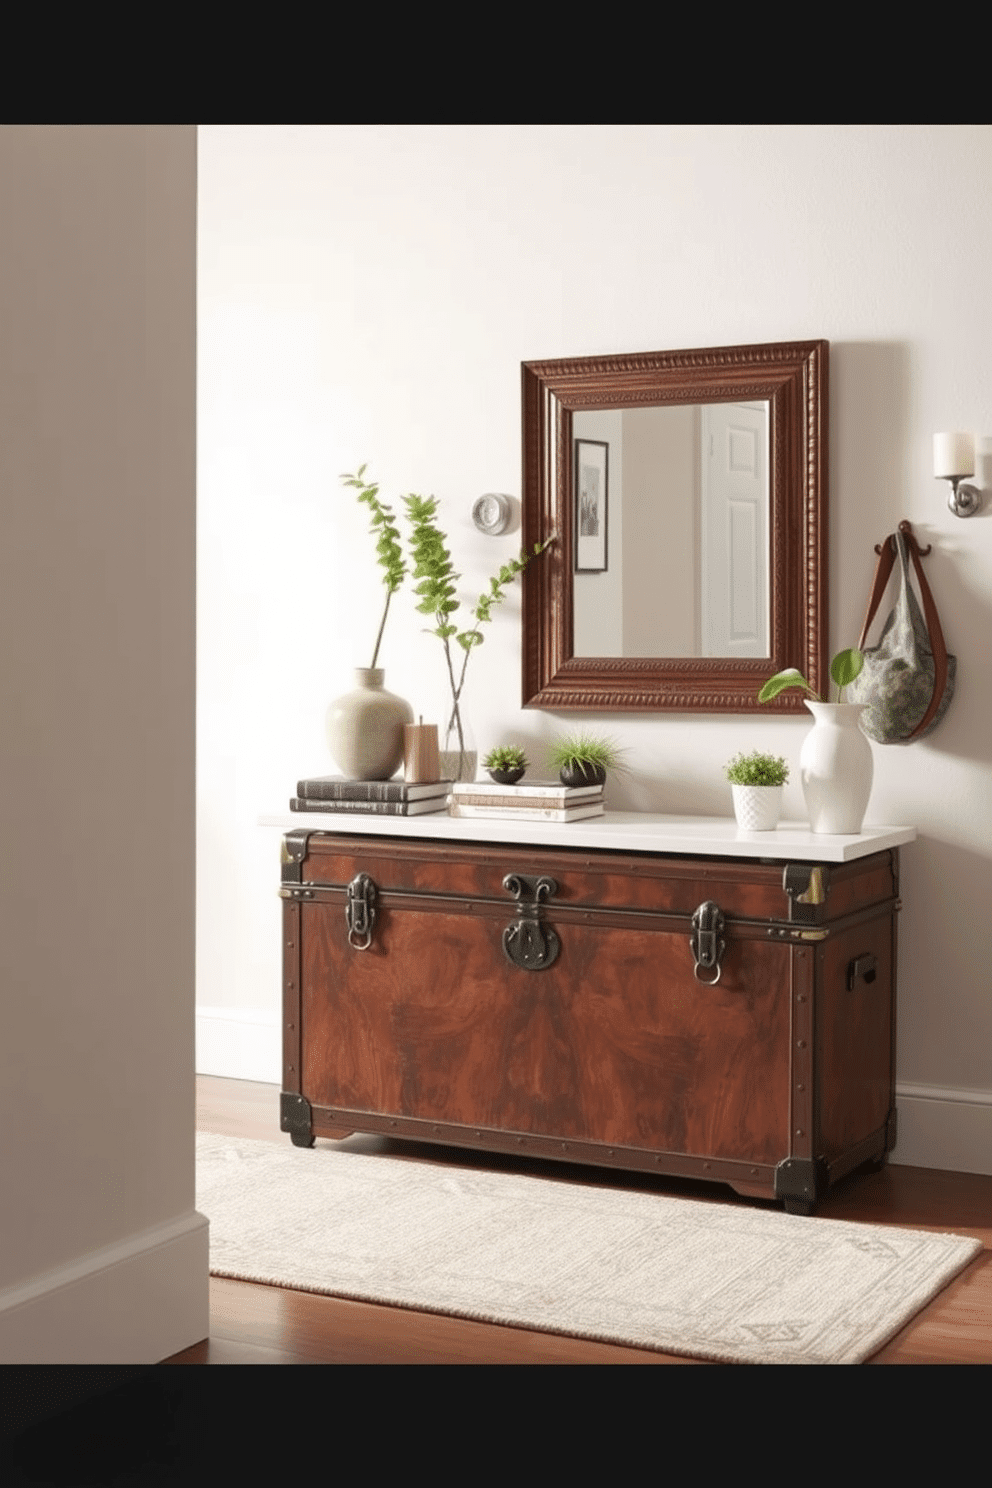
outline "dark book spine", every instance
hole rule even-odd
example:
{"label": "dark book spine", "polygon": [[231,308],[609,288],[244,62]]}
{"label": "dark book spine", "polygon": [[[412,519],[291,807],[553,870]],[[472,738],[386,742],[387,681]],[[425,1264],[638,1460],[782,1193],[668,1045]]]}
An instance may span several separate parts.
{"label": "dark book spine", "polygon": [[296,797],[306,800],[329,802],[345,801],[360,802],[400,802],[406,799],[406,783],[402,781],[327,781],[316,779],[298,781]]}

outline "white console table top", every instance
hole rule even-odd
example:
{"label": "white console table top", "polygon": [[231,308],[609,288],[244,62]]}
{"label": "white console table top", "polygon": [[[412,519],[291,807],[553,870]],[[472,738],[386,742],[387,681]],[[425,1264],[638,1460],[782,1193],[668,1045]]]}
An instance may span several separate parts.
{"label": "white console table top", "polygon": [[601,816],[564,824],[536,820],[454,819],[444,811],[409,817],[357,813],[288,812],[259,817],[259,825],[278,828],[282,831],[303,830],[344,835],[381,835],[424,839],[675,854],[693,856],[724,856],[781,861],[845,862],[914,841],[917,835],[916,827],[867,826],[857,835],[813,834],[806,822],[781,822],[776,830],[767,832],[739,831],[734,818],[674,816],[635,812],[606,812]]}

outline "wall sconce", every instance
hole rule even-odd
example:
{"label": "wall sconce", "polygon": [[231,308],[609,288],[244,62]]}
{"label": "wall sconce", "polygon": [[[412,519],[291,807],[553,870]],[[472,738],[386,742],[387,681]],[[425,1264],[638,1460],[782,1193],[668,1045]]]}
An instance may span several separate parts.
{"label": "wall sconce", "polygon": [[472,519],[477,529],[488,535],[494,536],[502,534],[509,526],[513,516],[513,501],[509,496],[497,493],[488,493],[476,499],[472,509]]}
{"label": "wall sconce", "polygon": [[[965,477],[973,476],[976,469],[976,443],[974,435],[968,432],[946,432],[933,435],[935,478],[948,480],[952,488],[948,498],[948,507],[958,517],[970,517],[982,506],[982,489],[988,482],[988,470],[983,470],[980,482],[965,481]],[[984,466],[992,452],[992,439],[982,437],[977,442],[977,453]]]}

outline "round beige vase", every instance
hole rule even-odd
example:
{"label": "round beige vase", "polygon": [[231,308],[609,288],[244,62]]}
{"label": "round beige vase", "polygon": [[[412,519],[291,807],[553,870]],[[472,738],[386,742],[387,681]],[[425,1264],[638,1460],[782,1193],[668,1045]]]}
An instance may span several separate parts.
{"label": "round beige vase", "polygon": [[403,762],[405,725],[413,723],[413,710],[408,702],[384,689],[384,669],[355,668],[355,689],[332,701],[328,708],[325,721],[327,743],[332,758],[345,778],[356,780],[389,780]]}

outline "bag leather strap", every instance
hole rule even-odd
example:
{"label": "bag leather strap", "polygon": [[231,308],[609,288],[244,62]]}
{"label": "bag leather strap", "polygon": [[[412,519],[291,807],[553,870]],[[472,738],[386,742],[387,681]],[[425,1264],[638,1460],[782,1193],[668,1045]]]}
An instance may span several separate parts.
{"label": "bag leather strap", "polygon": [[[935,669],[933,694],[926,713],[908,737],[909,741],[921,735],[930,724],[938,709],[946,687],[948,667],[946,645],[932,593],[924,574],[918,543],[908,522],[902,522],[899,529],[905,541],[916,572]],[[887,586],[894,565],[897,548],[896,534],[892,534],[882,544],[864,623],[857,647],[863,651],[869,630]]]}

